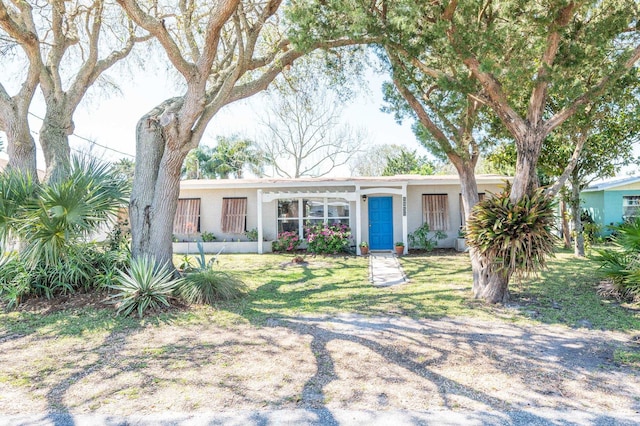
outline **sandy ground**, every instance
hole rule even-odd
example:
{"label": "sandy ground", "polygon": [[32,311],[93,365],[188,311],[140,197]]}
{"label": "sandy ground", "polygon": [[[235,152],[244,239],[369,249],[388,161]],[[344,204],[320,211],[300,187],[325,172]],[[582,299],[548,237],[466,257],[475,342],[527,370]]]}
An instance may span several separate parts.
{"label": "sandy ground", "polygon": [[0,412],[8,415],[38,413],[149,414],[167,412],[207,412],[241,409],[302,409],[504,411],[519,410],[579,410],[596,413],[615,413],[619,416],[636,416],[640,410],[640,371],[613,363],[613,353],[616,348],[639,349],[629,334],[543,325],[523,325],[473,319],[416,320],[404,317],[371,317],[343,315],[335,317],[305,317],[271,320],[263,327],[240,323],[227,328],[214,325],[149,325],[143,328],[83,337],[40,334],[24,335],[0,333]]}

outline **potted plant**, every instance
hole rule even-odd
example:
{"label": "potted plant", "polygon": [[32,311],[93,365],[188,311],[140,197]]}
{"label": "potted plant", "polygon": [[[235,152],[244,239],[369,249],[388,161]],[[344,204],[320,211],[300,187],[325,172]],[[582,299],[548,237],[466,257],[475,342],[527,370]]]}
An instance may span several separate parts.
{"label": "potted plant", "polygon": [[369,250],[369,247],[367,242],[366,241],[362,241],[359,245],[360,247],[360,251],[362,255],[367,255]]}
{"label": "potted plant", "polygon": [[398,256],[401,256],[404,252],[404,242],[400,241],[395,243],[395,251]]}
{"label": "potted plant", "polygon": [[467,249],[465,231],[464,227],[460,227],[456,241],[456,250],[460,252],[466,251]]}

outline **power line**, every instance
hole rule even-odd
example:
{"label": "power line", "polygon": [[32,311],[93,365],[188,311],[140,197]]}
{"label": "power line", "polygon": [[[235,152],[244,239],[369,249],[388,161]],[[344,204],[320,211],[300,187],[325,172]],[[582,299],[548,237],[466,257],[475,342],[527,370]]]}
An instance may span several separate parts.
{"label": "power line", "polygon": [[[71,147],[69,147],[70,150],[79,154],[101,162],[105,161],[104,158],[101,158],[94,155],[90,152],[84,151]],[[35,136],[39,136],[39,132],[38,132],[34,130],[30,130],[31,134]],[[36,150],[40,150],[40,148],[36,146]]]}
{"label": "power line", "polygon": [[[108,150],[133,158],[135,158],[135,155],[134,155],[121,151],[115,149],[98,143],[92,140],[74,133],[71,135],[73,136],[89,143]],[[42,121],[44,121],[44,119],[31,112],[28,114]]]}

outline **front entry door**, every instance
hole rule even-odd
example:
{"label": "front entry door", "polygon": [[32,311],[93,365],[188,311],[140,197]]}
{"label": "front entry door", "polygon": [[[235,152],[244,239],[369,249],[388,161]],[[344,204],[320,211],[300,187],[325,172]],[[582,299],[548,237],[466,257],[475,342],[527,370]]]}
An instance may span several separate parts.
{"label": "front entry door", "polygon": [[393,248],[393,225],[392,202],[392,197],[369,197],[368,208],[369,230],[369,244],[371,250],[389,250]]}

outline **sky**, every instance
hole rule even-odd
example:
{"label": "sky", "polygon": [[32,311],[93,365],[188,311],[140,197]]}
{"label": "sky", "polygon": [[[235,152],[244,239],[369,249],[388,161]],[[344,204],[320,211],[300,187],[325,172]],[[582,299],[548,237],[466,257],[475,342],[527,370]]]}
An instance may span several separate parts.
{"label": "sky", "polygon": [[[118,82],[122,94],[96,95],[95,90],[81,103],[74,117],[75,131],[69,142],[73,150],[85,151],[92,146],[91,155],[111,161],[121,158],[132,158],[135,154],[135,127],[141,116],[166,99],[178,94],[173,83],[167,81],[166,77],[159,74],[130,76]],[[407,146],[411,150],[417,150],[423,156],[426,152],[415,139],[409,122],[397,124],[392,114],[384,113],[380,109],[383,104],[381,85],[384,80],[382,76],[369,73],[366,80],[368,89],[362,90],[351,102],[346,105],[341,119],[353,127],[364,128],[368,136],[366,144],[395,144]],[[210,123],[201,144],[215,146],[215,137],[235,134],[252,138],[258,137],[260,130],[256,120],[256,115],[265,105],[262,95],[258,94],[248,99],[225,106]],[[42,121],[38,117],[44,117],[45,109],[39,92],[32,104],[30,122],[35,140]],[[342,168],[333,175],[349,175],[349,168]],[[39,147],[39,167],[44,168],[44,161]],[[86,139],[113,149],[105,149],[97,145],[89,143]]]}

